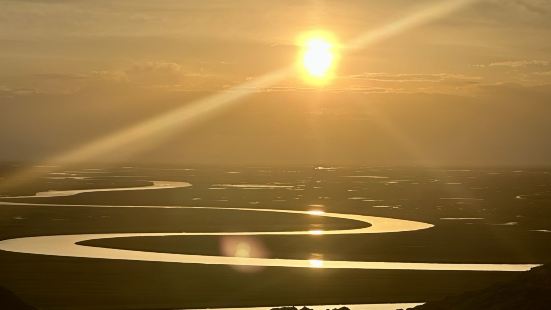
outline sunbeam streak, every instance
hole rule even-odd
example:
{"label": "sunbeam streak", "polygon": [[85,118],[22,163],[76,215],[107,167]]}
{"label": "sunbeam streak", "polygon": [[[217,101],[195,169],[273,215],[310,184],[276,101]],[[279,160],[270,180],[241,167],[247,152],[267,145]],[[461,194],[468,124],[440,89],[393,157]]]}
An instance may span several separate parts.
{"label": "sunbeam streak", "polygon": [[219,93],[190,103],[140,123],[85,144],[79,147],[49,159],[43,165],[31,167],[3,180],[0,184],[2,188],[14,187],[48,170],[43,167],[72,164],[100,157],[100,156],[116,149],[120,150],[124,149],[124,153],[134,152],[148,148],[148,141],[154,141],[172,133],[177,129],[185,128],[202,121],[205,121],[216,114],[228,108],[239,99],[251,94],[276,83],[290,74],[294,68],[288,67],[267,74]]}
{"label": "sunbeam streak", "polygon": [[[293,65],[264,75],[253,80],[205,98],[187,104],[183,106],[130,127],[92,141],[81,146],[44,161],[42,165],[64,165],[81,162],[92,159],[99,158],[104,154],[118,150],[124,150],[124,153],[146,149],[150,143],[156,139],[173,134],[200,121],[204,121],[219,112],[230,107],[240,99],[273,85],[282,80],[297,73],[295,66]],[[361,49],[380,41],[404,32],[409,29],[427,23],[451,13],[477,0],[455,0],[435,3],[431,6],[382,27],[363,34],[344,45],[344,49],[351,50]],[[45,169],[38,169],[30,167],[1,180],[0,187],[5,188],[16,186],[43,173]],[[317,56],[313,71],[325,69],[328,65],[327,61],[320,63]]]}
{"label": "sunbeam streak", "polygon": [[441,18],[467,6],[479,0],[452,0],[450,1],[443,1],[439,3],[435,3],[430,5],[425,9],[416,12],[403,18],[372,31],[367,32],[355,38],[346,45],[346,48],[351,50],[364,48],[372,44],[380,41],[400,34],[409,29],[426,24],[434,20]]}

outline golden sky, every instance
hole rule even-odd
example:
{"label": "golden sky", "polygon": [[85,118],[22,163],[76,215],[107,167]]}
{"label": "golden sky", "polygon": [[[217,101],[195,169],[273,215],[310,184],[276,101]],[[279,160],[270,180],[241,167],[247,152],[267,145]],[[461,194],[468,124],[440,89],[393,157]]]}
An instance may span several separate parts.
{"label": "golden sky", "polygon": [[[155,140],[155,147],[130,155],[106,153],[97,159],[170,163],[265,164],[419,164],[452,165],[551,164],[551,39],[551,2],[544,0],[480,0],[442,17],[362,48],[341,51],[331,81],[323,85],[312,85],[295,75],[258,90],[235,105],[190,128],[176,130],[162,140],[149,136],[143,139]],[[168,1],[0,0],[0,160],[38,160],[64,152],[87,141],[109,134],[212,94],[218,93],[294,63],[300,50],[296,39],[310,31],[327,31],[340,42],[347,42],[442,1],[363,1],[359,0],[261,1]]]}

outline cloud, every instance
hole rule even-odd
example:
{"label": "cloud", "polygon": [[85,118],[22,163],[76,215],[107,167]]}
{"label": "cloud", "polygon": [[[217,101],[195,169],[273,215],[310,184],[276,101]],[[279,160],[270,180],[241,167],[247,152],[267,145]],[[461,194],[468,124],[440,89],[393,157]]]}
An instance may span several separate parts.
{"label": "cloud", "polygon": [[36,90],[31,88],[11,88],[6,86],[0,85],[0,98],[11,98],[19,96],[31,95],[36,93]]}
{"label": "cloud", "polygon": [[476,65],[476,67],[482,67],[480,68],[489,67],[500,67],[519,68],[531,66],[550,66],[551,62],[550,62],[546,60],[516,60],[514,61],[509,61],[493,62],[488,64],[484,64]]}
{"label": "cloud", "polygon": [[152,89],[159,89],[180,91],[201,90],[219,90],[227,82],[223,76],[204,72],[202,69],[189,69],[178,63],[172,62],[153,61],[149,62],[137,63],[128,68],[121,70],[96,71],[95,76],[102,79],[121,83],[126,83],[143,88]]}
{"label": "cloud", "polygon": [[125,69],[119,70],[104,70],[94,71],[86,77],[90,79],[97,79],[107,81],[123,83],[130,83],[145,86],[161,86],[172,85],[181,83],[183,79],[189,75],[180,64],[171,62],[146,62],[142,63],[137,63]]}
{"label": "cloud", "polygon": [[57,80],[61,81],[78,80],[82,80],[88,78],[84,75],[74,74],[50,73],[42,73],[40,74],[35,74],[31,77],[34,78],[48,80]]}
{"label": "cloud", "polygon": [[469,91],[472,87],[481,83],[481,78],[476,76],[469,76],[460,74],[444,73],[396,73],[374,72],[365,72],[367,73],[356,74],[339,77],[336,83],[343,86],[341,88],[348,91],[367,93],[445,93],[456,94]]}
{"label": "cloud", "polygon": [[474,67],[481,69],[480,74],[486,76],[491,83],[520,83],[529,86],[541,85],[550,83],[551,81],[549,73],[551,68],[551,61],[542,59],[522,59],[518,60],[513,60],[499,61],[476,65]]}
{"label": "cloud", "polygon": [[548,102],[551,97],[551,83],[543,83],[536,85],[527,85],[516,83],[507,82],[505,83],[488,83],[479,86],[479,94],[483,94],[483,95],[501,99],[506,97],[508,102],[514,103],[515,100],[518,100],[519,106],[523,99],[529,98],[538,99],[533,101]]}
{"label": "cloud", "polygon": [[542,15],[543,15],[547,14],[551,12],[551,4],[549,1],[545,0],[517,0],[513,1],[508,1],[510,2],[514,5],[523,9],[526,11],[537,14]]}
{"label": "cloud", "polygon": [[123,72],[128,76],[130,80],[148,82],[152,81],[156,83],[171,83],[184,77],[185,71],[182,66],[176,63],[170,62],[145,62],[147,63],[136,64]]}
{"label": "cloud", "polygon": [[455,80],[456,81],[471,81],[480,79],[479,77],[467,76],[459,74],[441,73],[432,74],[420,73],[401,73],[397,74],[387,73],[382,73],[379,72],[375,73],[366,73],[355,75],[351,75],[344,78],[361,79],[373,81],[392,82],[439,82]]}
{"label": "cloud", "polygon": [[311,86],[298,79],[291,79],[283,82],[278,85],[273,85],[262,90],[259,92],[299,93],[316,92],[330,93],[361,94],[398,94],[421,93],[448,94],[455,94],[466,93],[474,87],[482,82],[480,77],[457,74],[445,73],[397,73],[375,72],[368,72],[366,73],[338,76],[322,88]]}
{"label": "cloud", "polygon": [[5,86],[0,89],[2,96],[11,95],[26,94],[30,92],[40,94],[74,94],[84,91],[116,90],[127,91],[131,88],[137,90],[178,91],[214,91],[223,89],[223,85],[229,83],[223,77],[195,70],[189,70],[180,64],[172,62],[156,61],[136,63],[126,68],[119,69],[97,70],[86,73],[45,73],[24,75],[13,77],[5,81]]}

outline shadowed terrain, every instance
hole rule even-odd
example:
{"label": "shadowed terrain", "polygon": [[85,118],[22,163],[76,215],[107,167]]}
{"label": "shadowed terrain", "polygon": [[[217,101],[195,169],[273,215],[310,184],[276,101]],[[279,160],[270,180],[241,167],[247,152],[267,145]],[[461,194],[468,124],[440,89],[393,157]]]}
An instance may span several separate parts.
{"label": "shadowed terrain", "polygon": [[411,308],[417,310],[443,310],[447,309],[464,310],[506,310],[529,309],[547,309],[551,307],[551,269],[548,265],[535,268],[528,272],[521,274],[507,282],[499,283],[480,290],[466,292],[466,293],[445,298],[441,300],[429,302],[423,305]]}
{"label": "shadowed terrain", "polygon": [[[178,169],[160,166],[153,168],[102,168],[95,170],[76,168],[46,173],[45,177],[16,190],[2,192],[4,196],[29,195],[39,191],[146,186],[155,180],[191,182],[191,188],[84,193],[73,196],[7,199],[1,201],[23,203],[23,205],[1,205],[0,232],[2,239],[31,236],[87,233],[148,232],[269,231],[357,228],[363,224],[348,220],[287,214],[199,209],[94,208],[62,205],[67,204],[99,204],[115,206],[150,205],[256,208],[298,210],[320,209],[329,212],[360,214],[414,220],[434,224],[433,228],[417,231],[384,234],[328,236],[256,236],[254,240],[266,249],[270,258],[284,258],[342,260],[471,263],[545,263],[551,261],[549,225],[551,176],[546,169],[461,169],[431,170],[410,168],[360,167],[317,169],[310,167],[235,167],[231,168],[197,167]],[[432,300],[514,279],[518,274],[510,272],[478,272],[387,270],[345,270],[269,267],[245,271],[227,266],[140,262],[45,256],[0,252],[1,284],[17,293],[24,300],[43,309],[158,309],[295,305],[418,302]],[[103,239],[84,242],[85,245],[169,253],[224,255],[220,248],[225,239],[218,236],[169,236]],[[60,206],[35,206],[24,204],[45,203]]]}

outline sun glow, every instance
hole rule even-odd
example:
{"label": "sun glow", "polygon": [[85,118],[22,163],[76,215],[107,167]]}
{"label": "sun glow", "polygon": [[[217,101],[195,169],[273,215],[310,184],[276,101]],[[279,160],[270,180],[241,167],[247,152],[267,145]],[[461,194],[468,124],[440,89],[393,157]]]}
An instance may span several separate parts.
{"label": "sun glow", "polygon": [[311,33],[304,36],[304,38],[300,40],[300,44],[303,48],[300,59],[300,63],[306,80],[318,84],[326,82],[330,77],[335,64],[336,58],[335,45],[336,45],[329,35],[321,33]]}
{"label": "sun glow", "polygon": [[[349,41],[345,42],[341,45],[332,36],[322,32],[307,33],[297,38],[296,45],[301,48],[297,62],[293,64],[217,93],[182,105],[170,111],[134,124],[91,141],[86,141],[78,147],[69,149],[41,162],[40,166],[26,167],[1,180],[0,185],[3,189],[16,187],[45,174],[53,169],[44,169],[45,166],[67,166],[74,163],[85,162],[105,155],[119,153],[113,150],[124,150],[124,155],[142,150],[147,150],[156,144],[152,141],[161,140],[157,137],[169,136],[178,133],[194,124],[208,119],[220,111],[240,102],[245,97],[267,88],[299,72],[307,83],[322,85],[326,83],[332,75],[334,69],[339,58],[338,50],[343,49],[350,51],[360,50],[424,24],[434,21],[476,2],[475,0],[450,0],[446,1],[437,1],[432,5],[377,28],[370,29]],[[416,154],[415,146],[402,139],[396,132],[391,132],[391,136],[405,144],[408,150],[413,148]],[[383,123],[382,129],[388,131],[397,131],[393,127]]]}

